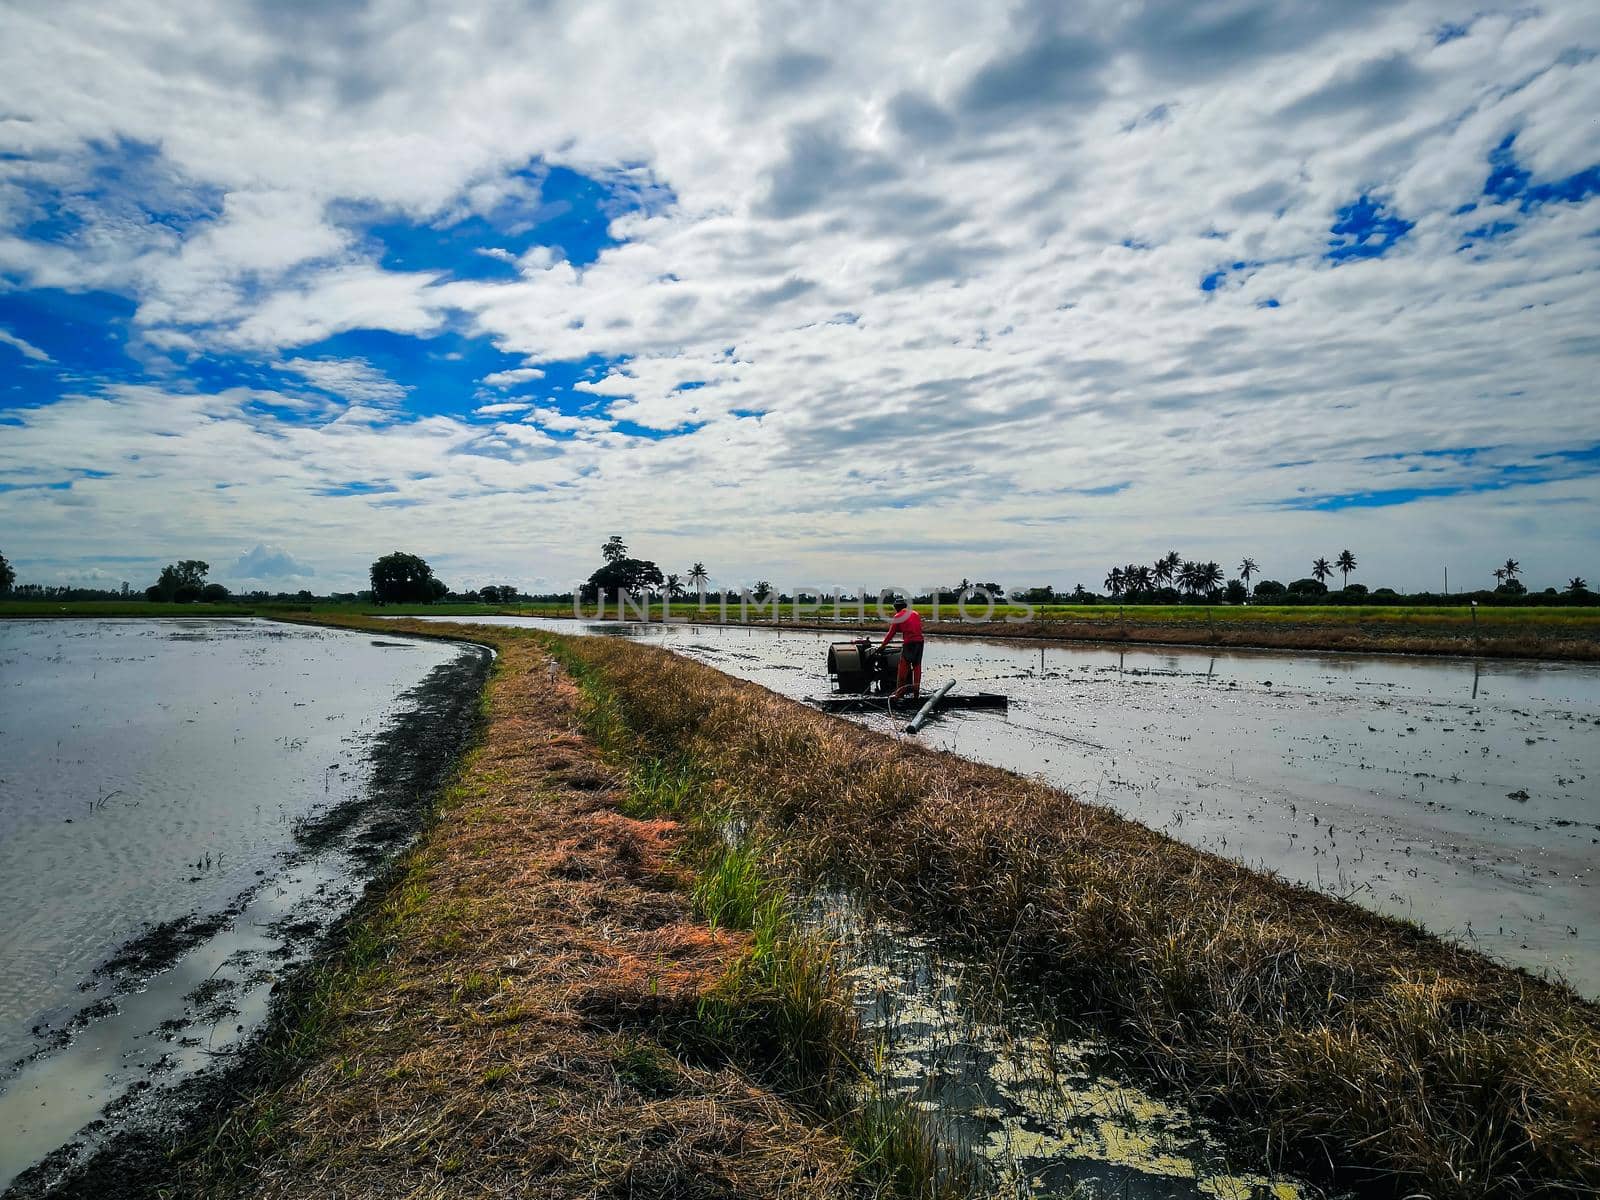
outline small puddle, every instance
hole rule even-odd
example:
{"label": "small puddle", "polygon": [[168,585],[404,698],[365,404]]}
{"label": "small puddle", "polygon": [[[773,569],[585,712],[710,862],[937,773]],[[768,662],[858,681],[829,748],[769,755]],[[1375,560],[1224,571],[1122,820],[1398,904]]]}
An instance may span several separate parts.
{"label": "small puddle", "polygon": [[1133,1083],[1104,1038],[1060,1018],[1042,1016],[1036,1006],[1012,994],[995,974],[865,910],[837,893],[814,904],[816,925],[834,941],[855,994],[874,1095],[903,1100],[922,1111],[947,1148],[982,1171],[987,1186],[1008,1198],[1112,1194],[1144,1200],[1310,1200],[1327,1194],[1308,1183],[1239,1159],[1209,1121]]}

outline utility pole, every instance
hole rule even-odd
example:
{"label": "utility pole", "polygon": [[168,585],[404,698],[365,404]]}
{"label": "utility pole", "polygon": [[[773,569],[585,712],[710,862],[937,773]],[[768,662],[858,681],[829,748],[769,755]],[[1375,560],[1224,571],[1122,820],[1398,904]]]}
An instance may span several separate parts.
{"label": "utility pole", "polygon": [[1448,566],[1444,566],[1444,592],[1447,597],[1449,594],[1448,571]]}

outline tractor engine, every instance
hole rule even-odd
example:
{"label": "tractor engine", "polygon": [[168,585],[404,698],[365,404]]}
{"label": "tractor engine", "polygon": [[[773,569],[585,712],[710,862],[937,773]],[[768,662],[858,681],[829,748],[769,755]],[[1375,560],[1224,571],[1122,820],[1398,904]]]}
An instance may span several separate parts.
{"label": "tractor engine", "polygon": [[897,642],[879,650],[867,638],[833,643],[828,648],[827,669],[835,692],[847,694],[889,694],[895,689],[901,648]]}

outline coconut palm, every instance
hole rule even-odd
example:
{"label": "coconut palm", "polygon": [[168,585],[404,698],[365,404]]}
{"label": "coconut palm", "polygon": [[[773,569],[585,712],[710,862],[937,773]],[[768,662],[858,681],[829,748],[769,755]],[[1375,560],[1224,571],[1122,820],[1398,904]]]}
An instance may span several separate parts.
{"label": "coconut palm", "polygon": [[1182,564],[1181,556],[1175,551],[1171,551],[1164,556],[1158,559],[1154,565],[1152,572],[1152,576],[1154,580],[1164,586],[1172,585]]}
{"label": "coconut palm", "polygon": [[1192,561],[1183,561],[1174,575],[1181,590],[1187,594],[1192,595],[1199,591],[1201,566],[1197,563]]}
{"label": "coconut palm", "polygon": [[680,576],[676,574],[667,574],[666,579],[666,587],[669,600],[676,600],[681,598],[686,594]]}
{"label": "coconut palm", "polygon": [[1505,582],[1511,582],[1521,572],[1520,564],[1517,560],[1508,558],[1501,568]]}
{"label": "coconut palm", "polygon": [[1588,591],[1588,586],[1586,580],[1581,577],[1573,577],[1569,582],[1566,589],[1569,593],[1578,594]]}
{"label": "coconut palm", "polygon": [[1216,561],[1209,561],[1197,566],[1196,579],[1200,590],[1209,595],[1215,592],[1221,585],[1224,579],[1224,573]]}
{"label": "coconut palm", "polygon": [[1317,581],[1325,583],[1332,574],[1334,569],[1325,557],[1319,557],[1314,562],[1311,574]]}
{"label": "coconut palm", "polygon": [[1151,568],[1140,564],[1131,564],[1124,568],[1124,584],[1129,593],[1144,593],[1151,590],[1153,579]]}
{"label": "coconut palm", "polygon": [[1125,586],[1125,578],[1123,568],[1119,567],[1114,567],[1105,578],[1104,585],[1111,596],[1116,597],[1121,595]]}
{"label": "coconut palm", "polygon": [[1357,568],[1357,560],[1349,548],[1341,551],[1336,560],[1335,565],[1342,575],[1344,587],[1348,587],[1348,574]]}
{"label": "coconut palm", "polygon": [[699,594],[704,595],[705,585],[708,579],[708,574],[703,562],[696,561],[688,573],[688,579],[695,587]]}
{"label": "coconut palm", "polygon": [[1239,574],[1244,583],[1248,586],[1253,575],[1259,573],[1259,567],[1256,561],[1250,557],[1245,557],[1239,567]]}

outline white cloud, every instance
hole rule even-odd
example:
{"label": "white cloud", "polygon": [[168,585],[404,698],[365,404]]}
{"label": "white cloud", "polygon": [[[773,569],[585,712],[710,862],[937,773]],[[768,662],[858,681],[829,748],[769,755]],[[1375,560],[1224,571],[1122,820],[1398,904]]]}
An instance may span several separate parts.
{"label": "white cloud", "polygon": [[47,353],[24,339],[0,327],[0,344],[9,345],[31,361],[47,363],[53,361]]}
{"label": "white cloud", "polygon": [[258,543],[253,548],[240,555],[229,573],[233,577],[248,580],[284,580],[305,578],[316,575],[314,567],[299,561],[281,546]]}
{"label": "white cloud", "polygon": [[[1290,579],[1309,548],[1350,541],[1374,577],[1421,573],[1419,546],[1476,571],[1513,546],[1549,574],[1594,573],[1593,476],[1340,513],[1283,510],[1282,500],[1367,490],[1475,486],[1551,453],[1600,443],[1594,405],[1596,200],[1523,212],[1483,194],[1492,150],[1515,131],[1517,160],[1543,180],[1564,178],[1600,162],[1591,116],[1600,103],[1600,10],[1578,4],[1476,16],[1466,37],[1434,45],[1459,4],[1284,4],[1251,22],[1219,20],[1234,8],[1184,0],[1070,6],[668,7],[454,5],[429,15],[399,0],[278,14],[181,0],[123,12],[62,5],[7,10],[0,59],[15,120],[1,124],[0,188],[0,271],[32,285],[133,296],[137,352],[257,354],[355,407],[327,413],[292,390],[251,404],[170,384],[140,391],[88,382],[0,437],[0,471],[109,469],[139,538],[234,540],[294,519],[305,554],[329,564],[375,538],[448,546],[486,576],[578,574],[603,536],[622,529],[649,554],[710,561],[720,574],[850,580],[886,570],[1093,583],[1108,564],[1180,547],[1221,559],[1247,550]],[[385,260],[352,213],[424,226],[537,195],[522,167],[536,156],[629,187],[670,186],[677,203],[612,221],[620,244],[584,266],[552,247],[477,249],[519,273],[467,281]],[[521,360],[480,383],[503,390],[551,378],[550,361],[627,360],[577,385],[578,411],[481,403],[474,415],[518,423],[404,414],[405,380],[301,348],[356,328],[427,338],[449,329]],[[79,478],[69,490],[0,493],[0,512],[40,550],[114,553],[97,532],[58,518],[63,494],[109,504],[113,483]],[[159,146],[146,191],[184,217],[162,223],[93,196],[88,146]],[[1384,258],[1334,266],[1323,257],[1338,211],[1366,193],[1416,225]],[[27,239],[38,179],[78,196],[72,237]],[[1474,461],[1378,457],[1466,446],[1501,448]],[[163,514],[174,494],[202,516],[180,530]],[[1471,231],[1500,219],[1517,228],[1463,250]],[[394,490],[344,494],[353,480]]]}
{"label": "white cloud", "polygon": [[482,382],[487,386],[503,388],[544,378],[545,373],[542,369],[531,367],[523,367],[490,373],[483,377]]}
{"label": "white cloud", "polygon": [[313,387],[352,402],[368,405],[391,406],[403,400],[411,388],[397,383],[364,359],[316,359],[295,358],[273,364],[275,369],[303,376]]}

